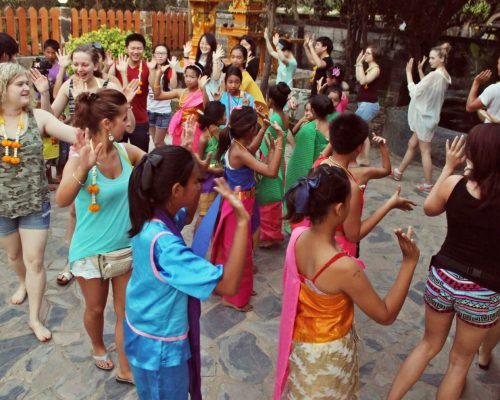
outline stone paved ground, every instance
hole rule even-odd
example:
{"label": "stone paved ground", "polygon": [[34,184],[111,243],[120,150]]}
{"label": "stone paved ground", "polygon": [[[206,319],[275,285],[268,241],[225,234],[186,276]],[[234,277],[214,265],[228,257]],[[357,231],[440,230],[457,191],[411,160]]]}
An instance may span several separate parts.
{"label": "stone paved ground", "polygon": [[[4,253],[0,254],[4,278],[0,282],[0,399],[69,399],[137,399],[133,388],[115,383],[113,373],[97,370],[92,363],[89,343],[82,324],[83,300],[77,284],[62,288],[56,285],[56,275],[64,265],[66,256],[65,231],[67,212],[54,206],[50,236],[46,257],[48,282],[43,308],[43,313],[46,323],[53,331],[53,340],[46,344],[38,343],[27,327],[27,302],[20,306],[10,305],[8,300],[16,285],[14,274],[7,270]],[[203,305],[202,323],[203,373],[203,391],[206,399],[235,399],[239,400],[270,399],[273,386],[280,309],[282,264],[285,249],[285,245],[272,250],[256,250],[254,263],[260,268],[255,277],[257,296],[253,298],[254,311],[244,314],[222,307],[218,297],[213,297]],[[424,307],[422,297],[427,266],[431,255],[438,249],[444,238],[445,228],[445,217],[429,218],[424,216],[421,207],[424,199],[413,191],[419,169],[414,166],[402,182],[403,194],[416,201],[419,207],[411,213],[393,211],[361,244],[362,257],[368,265],[367,272],[379,292],[385,295],[392,282],[401,258],[392,233],[393,228],[411,224],[415,227],[417,239],[422,255],[408,298],[397,321],[392,326],[384,327],[370,321],[359,311],[356,317],[358,332],[362,340],[361,355],[361,399],[383,399],[400,363],[422,336]],[[488,372],[479,370],[476,363],[471,367],[463,399],[500,400],[500,348],[493,353],[495,360]],[[445,368],[453,334],[451,333],[443,352],[434,359],[407,397],[412,400],[432,399]],[[366,213],[371,212],[395,190],[396,183],[387,178],[368,186]],[[106,315],[105,340],[115,360],[113,332],[114,320],[112,309],[109,304]]]}

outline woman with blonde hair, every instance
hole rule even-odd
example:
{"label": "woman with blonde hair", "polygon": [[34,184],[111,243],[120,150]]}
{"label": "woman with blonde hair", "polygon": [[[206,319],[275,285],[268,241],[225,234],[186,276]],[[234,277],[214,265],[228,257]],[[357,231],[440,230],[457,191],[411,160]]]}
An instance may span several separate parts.
{"label": "woman with blonde hair", "polygon": [[[45,172],[42,139],[45,134],[73,144],[76,136],[75,128],[64,124],[51,114],[43,110],[33,108],[34,96],[29,83],[28,71],[17,63],[5,63],[0,65],[0,131],[2,150],[2,156],[0,164],[0,245],[6,253],[8,262],[19,278],[19,285],[11,298],[11,304],[21,304],[28,294],[29,306],[29,325],[39,341],[48,341],[51,337],[51,332],[45,327],[40,319],[40,310],[46,279],[43,263],[50,219],[50,205],[48,184]],[[38,87],[39,91],[48,90],[48,83],[45,88]]]}
{"label": "woman with blonde hair", "polygon": [[425,56],[418,65],[420,81],[417,85],[413,82],[412,70],[414,61],[412,57],[407,64],[406,71],[409,92],[411,99],[408,112],[408,121],[412,134],[408,144],[408,148],[399,167],[394,169],[392,175],[394,180],[399,181],[406,169],[413,159],[418,144],[420,149],[424,174],[424,183],[415,188],[421,192],[430,192],[433,186],[432,179],[431,142],[439,122],[441,109],[443,104],[446,90],[451,83],[451,78],[446,69],[446,64],[451,47],[447,42],[430,50],[429,57],[429,66],[435,70],[424,76],[423,66],[427,59]]}

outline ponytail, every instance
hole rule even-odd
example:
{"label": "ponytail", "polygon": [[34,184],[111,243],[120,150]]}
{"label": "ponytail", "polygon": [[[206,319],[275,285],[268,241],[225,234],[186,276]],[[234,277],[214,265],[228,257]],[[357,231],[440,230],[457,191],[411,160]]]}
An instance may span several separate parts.
{"label": "ponytail", "polygon": [[218,146],[215,158],[217,160],[221,160],[223,155],[224,155],[230,146],[231,142],[231,131],[230,129],[227,125],[219,134],[219,139]]}

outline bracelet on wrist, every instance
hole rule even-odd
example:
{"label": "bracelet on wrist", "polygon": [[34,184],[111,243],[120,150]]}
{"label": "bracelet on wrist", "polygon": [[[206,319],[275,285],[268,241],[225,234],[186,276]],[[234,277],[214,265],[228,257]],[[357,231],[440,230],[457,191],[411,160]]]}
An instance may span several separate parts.
{"label": "bracelet on wrist", "polygon": [[84,186],[84,182],[83,184],[76,176],[74,171],[72,175],[72,176],[75,181],[82,187]]}

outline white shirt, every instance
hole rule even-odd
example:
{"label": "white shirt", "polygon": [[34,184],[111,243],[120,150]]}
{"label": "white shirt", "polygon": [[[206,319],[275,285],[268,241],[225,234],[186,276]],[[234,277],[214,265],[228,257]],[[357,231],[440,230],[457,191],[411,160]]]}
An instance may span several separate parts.
{"label": "white shirt", "polygon": [[[495,117],[500,119],[500,82],[489,85],[483,92],[479,97],[480,101],[486,107],[488,112]],[[487,117],[484,122],[491,122]]]}
{"label": "white shirt", "polygon": [[436,129],[440,119],[440,113],[444,100],[446,90],[451,83],[451,79],[448,73],[442,69],[437,69],[426,75],[418,84],[412,83],[408,83],[408,88],[411,99],[408,112],[408,122],[411,130],[416,133],[419,139],[425,141],[430,141]]}

